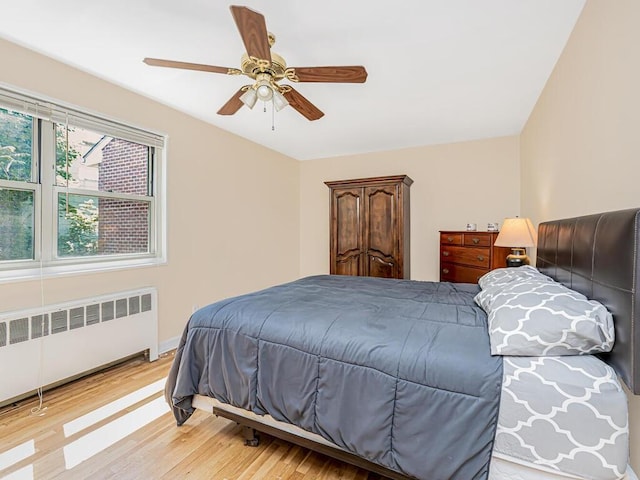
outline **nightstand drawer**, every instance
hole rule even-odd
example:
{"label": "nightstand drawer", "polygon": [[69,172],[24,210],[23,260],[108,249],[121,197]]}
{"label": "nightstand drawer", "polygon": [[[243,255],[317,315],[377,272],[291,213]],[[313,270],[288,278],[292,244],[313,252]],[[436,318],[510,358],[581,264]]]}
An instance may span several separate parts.
{"label": "nightstand drawer", "polygon": [[490,268],[490,248],[484,248],[462,247],[454,246],[441,246],[441,262],[443,263],[453,261],[459,264],[486,268]]}
{"label": "nightstand drawer", "polygon": [[506,266],[506,257],[511,250],[507,248],[494,246],[498,232],[459,230],[461,231],[440,230],[440,273],[441,281],[472,283],[476,282],[479,277],[490,270]]}
{"label": "nightstand drawer", "polygon": [[440,271],[440,281],[446,282],[463,283],[477,283],[479,278],[489,271],[486,269],[470,267],[449,263],[442,263]]}
{"label": "nightstand drawer", "polygon": [[492,238],[490,234],[476,233],[464,233],[464,245],[467,246],[490,247],[492,244],[491,240]]}
{"label": "nightstand drawer", "polygon": [[440,237],[440,241],[441,245],[463,245],[463,234],[457,233],[441,233]]}

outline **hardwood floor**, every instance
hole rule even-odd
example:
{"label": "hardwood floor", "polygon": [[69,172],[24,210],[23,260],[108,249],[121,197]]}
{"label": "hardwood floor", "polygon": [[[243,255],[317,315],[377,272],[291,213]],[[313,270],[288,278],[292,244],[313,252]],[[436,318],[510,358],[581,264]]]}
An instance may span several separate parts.
{"label": "hardwood floor", "polygon": [[31,411],[39,405],[37,396],[0,409],[0,478],[13,479],[181,479],[185,478],[223,480],[385,480],[379,476],[263,434],[259,447],[244,447],[240,426],[228,420],[198,411],[179,429],[162,396],[162,387],[173,357],[170,352],[152,364],[139,357],[44,393],[42,411]]}

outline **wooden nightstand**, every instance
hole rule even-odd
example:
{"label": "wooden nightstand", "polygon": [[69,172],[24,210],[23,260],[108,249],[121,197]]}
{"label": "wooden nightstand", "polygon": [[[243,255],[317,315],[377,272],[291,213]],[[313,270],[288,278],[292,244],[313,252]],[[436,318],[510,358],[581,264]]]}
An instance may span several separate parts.
{"label": "wooden nightstand", "polygon": [[490,271],[497,268],[506,267],[506,258],[512,249],[504,247],[495,247],[494,243],[499,232],[440,231],[440,281],[458,283],[476,283],[481,276]]}

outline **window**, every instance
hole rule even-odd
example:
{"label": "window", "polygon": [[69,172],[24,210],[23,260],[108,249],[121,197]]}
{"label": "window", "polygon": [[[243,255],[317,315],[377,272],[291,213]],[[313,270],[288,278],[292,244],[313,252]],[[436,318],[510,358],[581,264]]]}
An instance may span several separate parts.
{"label": "window", "polygon": [[6,110],[0,108],[0,262],[16,261],[34,258],[35,185],[33,180],[34,172],[32,157],[33,143],[33,123],[31,117]]}
{"label": "window", "polygon": [[73,266],[72,271],[106,268],[151,262],[163,257],[162,205],[160,201],[161,163],[164,141],[161,136],[61,106],[0,89],[0,278],[10,278],[12,272],[44,267],[51,269]]}

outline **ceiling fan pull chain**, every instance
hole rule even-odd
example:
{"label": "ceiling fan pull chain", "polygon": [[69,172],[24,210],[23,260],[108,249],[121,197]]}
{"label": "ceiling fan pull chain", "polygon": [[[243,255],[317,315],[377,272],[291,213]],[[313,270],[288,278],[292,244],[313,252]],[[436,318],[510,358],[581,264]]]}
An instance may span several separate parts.
{"label": "ceiling fan pull chain", "polygon": [[272,100],[272,131],[275,131],[275,104]]}

